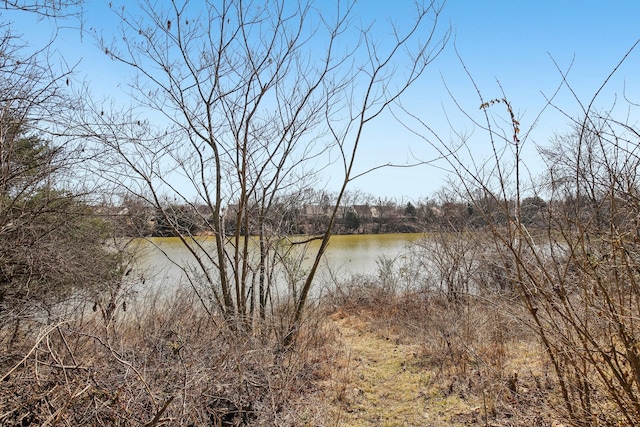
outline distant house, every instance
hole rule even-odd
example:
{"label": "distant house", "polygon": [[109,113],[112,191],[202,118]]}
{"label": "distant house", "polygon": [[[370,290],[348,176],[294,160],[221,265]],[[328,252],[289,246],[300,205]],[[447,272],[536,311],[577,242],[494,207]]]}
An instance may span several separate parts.
{"label": "distant house", "polygon": [[353,209],[361,220],[367,220],[373,218],[373,214],[372,209],[369,205],[353,205]]}
{"label": "distant house", "polygon": [[316,204],[309,204],[304,206],[304,215],[308,218],[315,218],[324,216],[328,215],[327,209],[320,205]]}
{"label": "distant house", "polygon": [[377,205],[371,207],[372,213],[372,217],[377,219],[379,218],[383,218],[387,219],[392,218],[396,218],[402,216],[403,211],[398,209],[396,206],[390,205]]}

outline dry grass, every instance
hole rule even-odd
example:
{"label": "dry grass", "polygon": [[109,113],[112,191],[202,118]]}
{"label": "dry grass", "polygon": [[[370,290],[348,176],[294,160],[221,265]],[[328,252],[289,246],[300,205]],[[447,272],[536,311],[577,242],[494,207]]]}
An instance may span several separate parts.
{"label": "dry grass", "polygon": [[23,319],[18,334],[8,325],[0,329],[2,387],[0,391],[0,425],[94,425],[329,426],[555,426],[563,422],[555,409],[561,405],[558,388],[538,340],[518,319],[518,307],[505,297],[484,300],[472,297],[452,304],[440,294],[421,292],[399,295],[364,282],[363,286],[344,287],[340,294],[332,295],[310,310],[295,348],[285,353],[278,350],[276,335],[280,319],[273,318],[249,332],[231,331],[200,309],[197,301],[189,293],[178,293],[168,301],[150,300],[117,309],[113,321],[106,321],[89,307],[55,323]]}
{"label": "dry grass", "polygon": [[432,425],[443,414],[433,414],[430,400],[433,395],[433,373],[420,367],[418,362],[420,349],[419,345],[402,343],[397,339],[378,335],[373,331],[367,330],[368,322],[364,321],[364,312],[353,315],[342,315],[334,316],[336,326],[340,332],[340,340],[344,343],[346,360],[343,364],[343,381],[334,401],[338,404],[334,410],[337,425],[360,426],[378,425],[383,426],[408,425]]}
{"label": "dry grass", "polygon": [[400,296],[372,292],[366,297],[338,299],[344,305],[336,306],[330,318],[338,330],[344,350],[333,385],[333,403],[334,425],[349,426],[383,425],[388,426],[468,426],[550,426],[559,424],[550,405],[554,402],[555,384],[548,375],[542,350],[535,337],[503,315],[498,315],[497,303],[475,300],[462,304],[449,304],[438,296],[419,294]]}
{"label": "dry grass", "polygon": [[22,321],[19,338],[11,340],[9,330],[2,329],[3,355],[0,359],[0,374],[3,378],[3,386],[0,390],[0,424],[10,426],[60,425],[149,426],[159,425],[204,426],[259,425],[274,426],[324,425],[325,418],[322,394],[316,384],[322,379],[322,365],[330,355],[323,352],[332,333],[309,318],[296,348],[284,354],[277,352],[271,324],[258,325],[254,333],[233,332],[200,310],[197,302],[188,293],[180,293],[167,302],[146,300],[147,304],[130,304],[126,313],[120,306],[112,322],[105,322],[97,312],[87,311],[59,322]]}

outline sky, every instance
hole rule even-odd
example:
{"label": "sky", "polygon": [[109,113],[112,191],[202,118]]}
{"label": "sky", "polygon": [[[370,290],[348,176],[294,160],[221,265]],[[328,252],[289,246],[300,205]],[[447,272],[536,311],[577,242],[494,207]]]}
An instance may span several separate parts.
{"label": "sky", "polygon": [[[468,144],[476,161],[491,155],[486,135],[466,119],[452,100],[452,95],[462,108],[476,119],[480,118],[480,100],[461,64],[461,59],[485,99],[501,98],[503,89],[521,123],[521,132],[530,132],[524,144],[524,162],[534,176],[544,171],[544,165],[539,159],[537,147],[547,145],[556,135],[571,132],[570,120],[564,113],[577,118],[581,112],[580,102],[586,105],[624,55],[640,37],[637,19],[640,14],[640,2],[632,1],[603,2],[599,1],[521,1],[517,0],[447,1],[442,16],[451,25],[453,33],[448,47],[428,71],[410,104],[412,110],[423,113],[442,139],[456,140],[456,134],[451,129],[470,136]],[[399,189],[406,191],[409,199],[448,187],[442,173],[431,165],[415,169],[375,173],[363,187],[370,186],[381,193],[392,194]],[[622,97],[624,93],[634,102],[640,101],[640,50],[636,49],[630,56],[595,102],[596,110],[608,110],[617,102],[624,112]],[[436,157],[424,144],[414,143],[407,135],[407,145],[424,160]],[[563,78],[557,68],[568,73],[567,80],[578,99],[564,86],[552,102],[559,110],[545,105],[561,84]],[[445,84],[450,90],[450,96],[444,88]],[[393,138],[393,131],[389,130],[389,138]]]}
{"label": "sky", "polygon": [[[534,176],[543,172],[544,166],[537,153],[537,148],[548,144],[556,135],[570,133],[570,117],[580,117],[581,104],[586,105],[621,59],[640,37],[637,21],[640,16],[640,1],[622,0],[610,2],[590,0],[448,0],[439,19],[440,35],[450,28],[451,36],[445,49],[403,99],[403,105],[427,123],[443,142],[455,143],[461,134],[468,136],[468,146],[473,160],[480,163],[491,154],[486,136],[469,118],[481,119],[480,100],[463,64],[486,100],[506,96],[521,124],[522,135],[528,134],[524,144],[524,162]],[[354,181],[351,187],[383,199],[392,198],[400,202],[430,197],[447,185],[446,162],[430,162],[439,156],[425,139],[416,136],[389,114],[365,131],[364,145],[356,164],[356,173],[386,162],[402,164],[419,160],[427,164],[412,168],[388,168],[377,170]],[[90,37],[81,36],[74,23],[57,22],[58,31],[54,43],[55,51],[69,63],[78,62],[76,80],[87,82],[98,96],[123,96],[130,72],[108,60]],[[594,103],[598,111],[614,110],[625,115],[624,97],[640,104],[640,47],[629,56]],[[361,21],[375,20],[377,24],[391,20],[402,28],[411,21],[412,1],[361,0],[358,11]],[[13,22],[16,30],[34,47],[52,38],[56,24],[23,14],[3,11],[2,18]],[[118,24],[103,0],[88,0],[84,6],[84,29],[107,33]],[[337,186],[329,167],[323,181],[326,189],[333,190]],[[547,106],[547,101],[561,85],[563,71],[572,90],[563,86],[553,99],[553,106]],[[412,122],[413,129],[427,135]],[[328,0],[317,2],[322,7]],[[385,33],[374,35],[384,39]]]}

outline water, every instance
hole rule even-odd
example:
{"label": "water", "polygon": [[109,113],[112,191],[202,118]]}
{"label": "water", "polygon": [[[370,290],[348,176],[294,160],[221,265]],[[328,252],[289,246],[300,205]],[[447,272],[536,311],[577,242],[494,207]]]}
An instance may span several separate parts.
{"label": "water", "polygon": [[392,259],[406,256],[410,249],[410,245],[425,235],[421,233],[413,233],[409,234],[391,234],[349,235],[333,236],[325,255],[324,265],[338,272],[343,276],[375,274],[378,268],[378,261],[383,258]]}
{"label": "water", "polygon": [[[354,275],[376,275],[380,258],[395,259],[403,257],[409,252],[411,244],[424,236],[421,232],[402,234],[337,235],[332,237],[317,274],[318,281],[330,280],[330,276],[344,279]],[[186,274],[185,269],[194,264],[195,259],[179,238],[170,237],[168,238],[151,238],[147,240],[137,240],[136,245],[140,250],[137,260],[136,274],[141,278],[147,288],[172,288],[186,283]],[[321,241],[314,241],[310,245],[306,256],[302,263],[302,268],[310,268]],[[203,237],[198,241],[212,252],[215,244],[212,238]]]}

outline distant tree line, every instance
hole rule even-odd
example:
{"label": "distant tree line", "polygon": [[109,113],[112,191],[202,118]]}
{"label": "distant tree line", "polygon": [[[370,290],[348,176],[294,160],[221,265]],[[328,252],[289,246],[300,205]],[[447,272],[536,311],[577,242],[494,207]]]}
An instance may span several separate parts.
{"label": "distant tree line", "polygon": [[[341,203],[333,228],[333,234],[344,234],[413,233],[417,232],[479,230],[488,225],[506,225],[509,219],[502,213],[504,205],[515,205],[514,201],[497,202],[492,197],[476,198],[471,202],[441,195],[416,201],[398,202],[392,199],[380,199],[368,194],[355,192],[347,195],[347,202]],[[119,229],[119,234],[131,237],[141,236],[164,237],[183,235],[206,235],[213,214],[206,205],[165,203],[159,207],[146,204],[144,200],[127,196],[117,206],[103,206],[98,209],[113,216]],[[280,236],[321,234],[328,225],[335,198],[331,193],[307,190],[304,197],[297,195],[274,202],[270,216],[264,220],[271,230]],[[522,200],[520,217],[523,225],[532,228],[544,227],[548,203],[541,196],[531,196]],[[233,234],[239,228],[241,234],[255,235],[258,231],[258,224],[251,221],[238,225],[236,220],[237,204],[228,203],[222,211],[226,233]],[[569,197],[562,204],[576,204],[576,200]]]}

